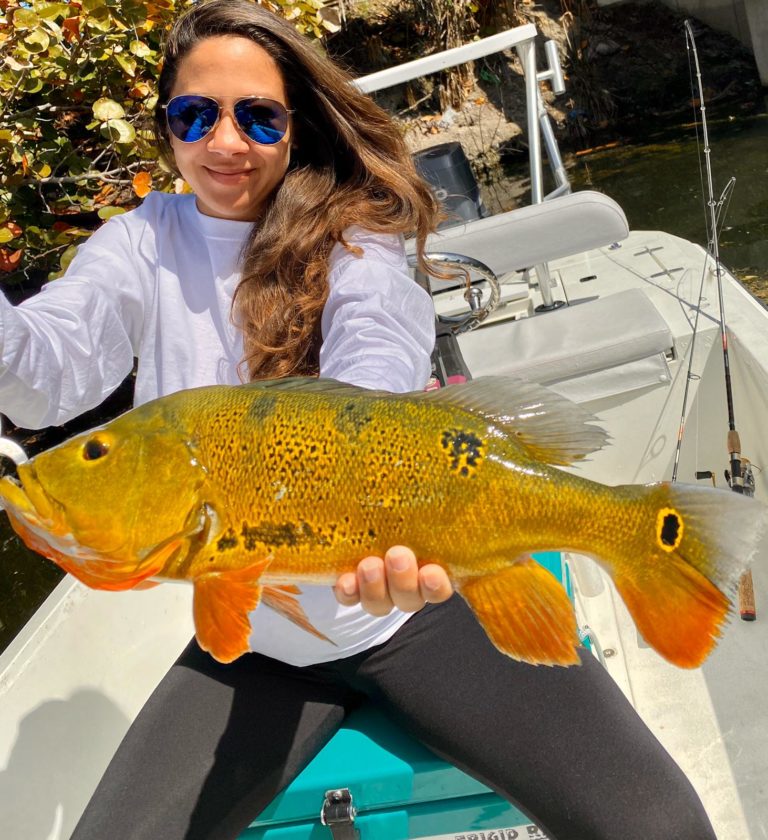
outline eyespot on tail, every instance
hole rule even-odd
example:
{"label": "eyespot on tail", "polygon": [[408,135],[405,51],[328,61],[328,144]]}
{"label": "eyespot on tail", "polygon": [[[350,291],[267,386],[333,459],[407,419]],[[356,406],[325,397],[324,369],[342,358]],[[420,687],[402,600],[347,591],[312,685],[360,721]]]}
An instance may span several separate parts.
{"label": "eyespot on tail", "polygon": [[659,654],[678,667],[691,668],[701,665],[715,646],[728,620],[731,609],[730,598],[742,573],[754,558],[766,527],[766,507],[759,502],[732,492],[688,485],[663,484],[642,488],[624,488],[638,494],[638,503],[646,508],[648,516],[647,528],[627,542],[628,551],[639,551],[644,558],[641,565],[622,560],[613,564],[614,582],[643,637]]}

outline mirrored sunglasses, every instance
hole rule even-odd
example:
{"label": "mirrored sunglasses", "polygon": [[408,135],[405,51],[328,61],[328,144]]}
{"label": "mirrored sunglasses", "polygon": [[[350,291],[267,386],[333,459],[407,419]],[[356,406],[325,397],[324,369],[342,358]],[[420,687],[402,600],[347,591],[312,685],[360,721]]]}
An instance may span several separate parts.
{"label": "mirrored sunglasses", "polygon": [[[174,97],[164,106],[168,127],[172,134],[182,142],[193,143],[205,137],[216,125],[221,117],[222,107],[216,99],[207,96],[188,94]],[[264,97],[244,97],[236,101],[232,110],[237,124],[242,132],[253,142],[263,145],[272,145],[277,143],[285,136],[288,126],[288,116],[292,112],[279,102]]]}

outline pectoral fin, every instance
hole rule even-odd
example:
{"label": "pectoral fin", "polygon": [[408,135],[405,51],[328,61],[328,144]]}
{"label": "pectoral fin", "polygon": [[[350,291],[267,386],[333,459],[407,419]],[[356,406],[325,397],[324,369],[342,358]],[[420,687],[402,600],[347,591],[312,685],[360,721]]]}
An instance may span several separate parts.
{"label": "pectoral fin", "polygon": [[580,664],[577,650],[579,643],[575,617],[572,605],[564,589],[551,573],[531,558],[504,568],[498,572],[465,581],[459,587],[459,592],[467,601],[491,640],[500,651],[515,659],[532,664],[561,665]]}
{"label": "pectoral fin", "polygon": [[296,586],[279,586],[277,587],[264,587],[261,598],[263,603],[307,632],[322,640],[335,645],[333,641],[319,631],[311,624],[299,602],[294,596],[301,593]]}
{"label": "pectoral fin", "polygon": [[247,568],[234,572],[215,572],[197,577],[194,582],[193,614],[197,640],[202,649],[207,651],[220,662],[229,663],[248,651],[251,628],[248,614],[258,606],[262,595],[262,588],[258,583],[260,577],[269,564],[268,559]]}

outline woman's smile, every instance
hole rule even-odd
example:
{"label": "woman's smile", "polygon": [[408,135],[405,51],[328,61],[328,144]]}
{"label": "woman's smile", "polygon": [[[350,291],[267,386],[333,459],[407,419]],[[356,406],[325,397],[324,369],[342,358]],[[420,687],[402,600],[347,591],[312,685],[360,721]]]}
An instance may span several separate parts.
{"label": "woman's smile", "polygon": [[212,179],[222,184],[229,185],[236,185],[246,181],[251,174],[255,171],[253,168],[249,169],[228,170],[222,169],[215,169],[205,166],[204,168]]}

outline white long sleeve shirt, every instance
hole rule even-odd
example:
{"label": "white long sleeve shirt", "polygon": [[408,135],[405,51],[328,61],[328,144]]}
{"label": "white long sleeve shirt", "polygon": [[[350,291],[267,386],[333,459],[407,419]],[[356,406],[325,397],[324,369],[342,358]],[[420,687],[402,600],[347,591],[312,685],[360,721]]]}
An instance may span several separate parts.
{"label": "white long sleeve shirt", "polygon": [[[151,193],[137,209],[109,220],[80,247],[65,276],[46,285],[38,295],[13,308],[0,294],[0,411],[27,429],[58,425],[101,403],[124,379],[138,358],[135,405],[183,389],[206,385],[239,383],[238,366],[243,354],[242,336],[231,320],[232,296],[240,278],[239,259],[252,223],[207,217],[197,210],[194,196]],[[360,257],[337,245],[330,257],[329,295],[321,318],[320,375],[362,386],[400,392],[423,388],[431,371],[429,358],[434,340],[434,312],[428,296],[409,276],[401,237],[348,230],[347,240],[364,250]],[[300,601],[311,623],[337,645],[315,638],[264,606],[251,614],[251,649],[299,666],[351,655],[388,639],[408,616],[395,610],[383,619],[337,603],[330,587],[304,587]]]}

